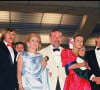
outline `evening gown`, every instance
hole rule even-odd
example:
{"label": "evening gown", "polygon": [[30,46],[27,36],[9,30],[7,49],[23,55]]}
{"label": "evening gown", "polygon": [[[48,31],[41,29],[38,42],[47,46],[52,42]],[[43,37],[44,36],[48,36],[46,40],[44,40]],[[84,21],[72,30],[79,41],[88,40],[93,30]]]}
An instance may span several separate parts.
{"label": "evening gown", "polygon": [[22,78],[22,82],[24,89],[25,90],[50,90],[50,85],[48,71],[46,67],[43,71],[43,67],[41,66],[41,62],[43,58],[42,54],[39,54],[35,55],[35,54],[23,51],[24,52],[21,52],[23,60],[22,73],[21,72]]}
{"label": "evening gown", "polygon": [[76,62],[77,56],[76,57],[70,49],[63,49],[61,53],[62,66],[65,67],[66,72],[67,76],[65,82],[63,90],[91,90],[91,88],[90,84],[88,80],[89,80],[88,74],[88,70],[87,69],[85,70],[81,70],[80,68],[74,69],[69,69],[71,70],[68,69],[69,67],[70,66],[78,62]]}

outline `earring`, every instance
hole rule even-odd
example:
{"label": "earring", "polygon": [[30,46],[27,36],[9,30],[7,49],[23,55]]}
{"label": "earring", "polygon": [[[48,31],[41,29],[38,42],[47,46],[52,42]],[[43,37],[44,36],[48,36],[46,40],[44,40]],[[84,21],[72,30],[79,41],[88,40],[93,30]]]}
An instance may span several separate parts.
{"label": "earring", "polygon": [[28,52],[30,48],[29,44],[28,43],[27,46]]}
{"label": "earring", "polygon": [[36,52],[38,53],[38,47]]}

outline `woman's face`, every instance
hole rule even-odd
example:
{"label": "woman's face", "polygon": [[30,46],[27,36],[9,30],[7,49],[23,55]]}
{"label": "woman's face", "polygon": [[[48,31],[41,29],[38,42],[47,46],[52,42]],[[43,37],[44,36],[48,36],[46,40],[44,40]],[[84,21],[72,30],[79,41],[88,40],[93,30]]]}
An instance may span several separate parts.
{"label": "woman's face", "polygon": [[79,49],[83,47],[83,42],[84,38],[81,36],[77,36],[74,41],[74,47]]}
{"label": "woman's face", "polygon": [[29,40],[29,45],[30,49],[35,49],[36,51],[39,46],[39,41],[38,37],[31,37],[30,42]]}

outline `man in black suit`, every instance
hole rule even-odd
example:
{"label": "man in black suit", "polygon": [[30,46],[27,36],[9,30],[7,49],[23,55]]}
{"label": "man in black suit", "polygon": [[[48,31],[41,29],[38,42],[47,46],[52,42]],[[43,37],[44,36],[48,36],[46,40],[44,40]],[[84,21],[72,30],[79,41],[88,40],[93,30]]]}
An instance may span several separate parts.
{"label": "man in black suit", "polygon": [[90,79],[91,79],[90,83],[91,83],[92,90],[100,90],[100,34],[95,38],[96,43],[96,47],[95,50],[88,51],[86,52],[86,56],[85,56],[88,61],[88,63],[91,69],[91,74]]}
{"label": "man in black suit", "polygon": [[17,53],[14,49],[12,45],[12,44],[14,41],[16,34],[15,30],[12,28],[5,28],[3,31],[1,38],[0,47],[0,90],[15,90],[15,89],[17,85],[17,79],[16,75],[17,77],[16,72],[16,60],[15,60]]}

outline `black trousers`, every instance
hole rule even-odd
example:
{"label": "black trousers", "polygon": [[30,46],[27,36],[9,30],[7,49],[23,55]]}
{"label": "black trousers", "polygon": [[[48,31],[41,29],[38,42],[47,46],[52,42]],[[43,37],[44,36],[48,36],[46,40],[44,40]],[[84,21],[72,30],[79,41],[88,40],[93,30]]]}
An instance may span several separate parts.
{"label": "black trousers", "polygon": [[100,90],[100,83],[98,86],[96,83],[92,81],[90,81],[91,86],[92,90]]}
{"label": "black trousers", "polygon": [[59,77],[57,77],[57,79],[56,90],[61,90],[60,86]]}

